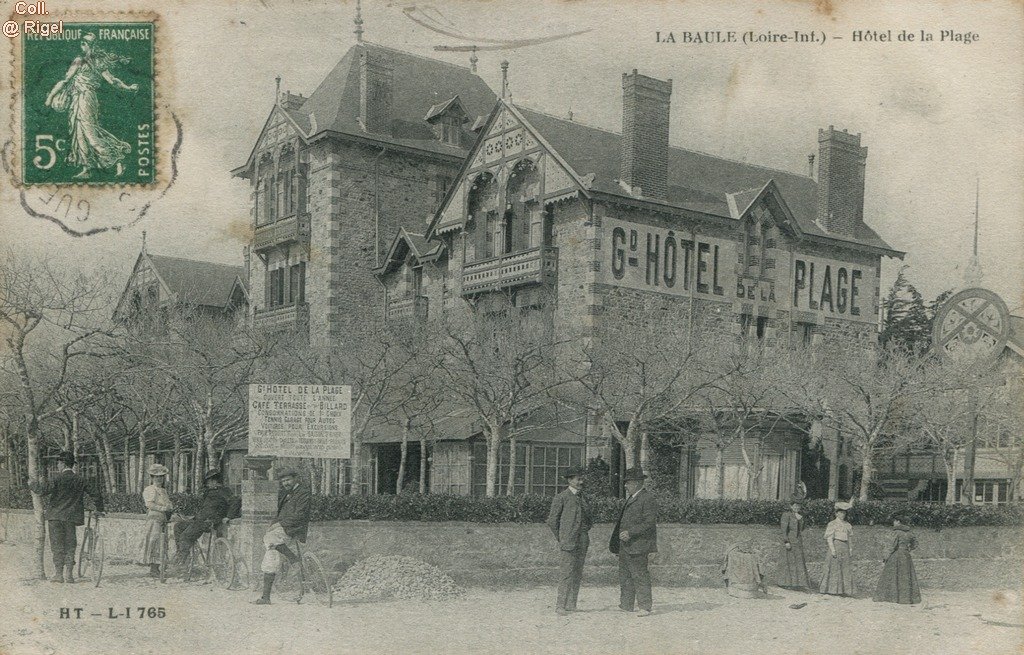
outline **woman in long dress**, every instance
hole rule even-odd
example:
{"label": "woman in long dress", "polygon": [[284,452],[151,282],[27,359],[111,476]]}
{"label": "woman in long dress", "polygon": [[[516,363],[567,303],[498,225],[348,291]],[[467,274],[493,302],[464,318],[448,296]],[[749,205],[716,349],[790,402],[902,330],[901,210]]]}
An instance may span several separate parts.
{"label": "woman in long dress", "polygon": [[893,518],[893,532],[884,559],[884,566],[873,597],[873,601],[907,604],[921,603],[921,594],[910,551],[916,547],[916,539],[900,518]]}
{"label": "woman in long dress", "polygon": [[846,521],[847,512],[853,503],[837,502],[835,506],[836,510],[836,518],[827,525],[825,533],[825,540],[830,553],[826,556],[823,574],[819,586],[819,592],[826,594],[845,596],[853,596],[856,592],[852,569],[852,544],[851,540],[853,529],[851,524]]}
{"label": "woman in long dress", "polygon": [[99,105],[96,91],[104,81],[117,88],[128,91],[137,91],[138,84],[126,84],[111,73],[110,68],[116,64],[128,62],[127,58],[104,51],[94,46],[95,35],[90,33],[84,36],[81,43],[82,54],[73,61],[64,78],[56,83],[45,100],[45,105],[61,112],[67,112],[69,127],[69,150],[66,161],[82,168],[74,177],[87,178],[91,169],[116,167],[131,152],[131,146],[100,126],[99,115]]}
{"label": "woman in long dress", "polygon": [[151,577],[158,577],[160,572],[161,554],[163,535],[163,529],[173,508],[173,504],[164,486],[168,472],[167,468],[160,464],[153,464],[148,471],[151,477],[151,484],[143,490],[143,499],[147,508],[146,531],[140,549],[139,564],[149,564]]}
{"label": "woman in long dress", "polygon": [[802,540],[802,534],[804,527],[804,519],[801,513],[801,505],[799,500],[794,498],[791,502],[790,511],[783,513],[780,522],[782,544],[778,586],[787,588],[806,589],[810,586]]}

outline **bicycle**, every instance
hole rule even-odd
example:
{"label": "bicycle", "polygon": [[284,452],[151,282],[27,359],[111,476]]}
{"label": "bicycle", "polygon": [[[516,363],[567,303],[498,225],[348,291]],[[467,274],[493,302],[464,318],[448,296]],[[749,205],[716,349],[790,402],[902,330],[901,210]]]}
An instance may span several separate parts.
{"label": "bicycle", "polygon": [[302,553],[300,542],[295,541],[296,553],[298,560],[298,566],[291,564],[288,560],[283,558],[280,572],[275,580],[275,586],[280,593],[285,594],[297,591],[295,603],[301,603],[307,592],[314,596],[320,603],[325,605],[329,608],[333,606],[333,589],[330,584],[324,568],[317,556],[310,552]]}
{"label": "bicycle", "polygon": [[236,578],[235,559],[230,545],[226,538],[213,535],[218,531],[219,526],[206,532],[207,540],[205,549],[199,544],[199,540],[193,543],[188,556],[184,582],[191,582],[194,571],[199,567],[206,568],[205,580],[208,581],[212,578],[225,589],[229,589],[234,583]]}
{"label": "bicycle", "polygon": [[94,518],[94,512],[89,509],[81,547],[79,554],[77,570],[79,579],[92,574],[94,586],[98,587],[102,577],[105,553],[103,540],[99,530],[99,516],[97,512]]}

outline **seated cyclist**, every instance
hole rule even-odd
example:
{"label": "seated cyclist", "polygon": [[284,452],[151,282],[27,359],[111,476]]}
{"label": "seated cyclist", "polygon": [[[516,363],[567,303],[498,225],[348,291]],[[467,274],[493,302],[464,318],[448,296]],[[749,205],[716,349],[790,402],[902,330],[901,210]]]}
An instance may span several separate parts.
{"label": "seated cyclist", "polygon": [[226,520],[232,514],[235,503],[230,491],[222,485],[221,473],[216,470],[210,470],[204,475],[205,489],[197,514],[191,519],[179,521],[174,525],[174,535],[176,546],[175,563],[179,565],[184,564],[193,545],[203,534],[212,530]]}
{"label": "seated cyclist", "polygon": [[294,564],[299,557],[289,548],[288,544],[292,539],[305,543],[307,535],[311,509],[311,493],[308,487],[300,484],[298,472],[290,468],[283,468],[274,476],[282,483],[278,496],[278,511],[274,521],[264,536],[263,541],[267,549],[260,568],[264,572],[262,596],[254,602],[261,605],[270,604],[271,591],[276,574],[280,572],[282,555]]}

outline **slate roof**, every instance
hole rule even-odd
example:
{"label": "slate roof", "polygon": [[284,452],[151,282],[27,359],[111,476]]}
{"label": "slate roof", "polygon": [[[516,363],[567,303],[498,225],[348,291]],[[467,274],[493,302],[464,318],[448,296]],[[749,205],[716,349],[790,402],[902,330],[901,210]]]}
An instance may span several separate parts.
{"label": "slate roof", "polygon": [[[817,182],[812,178],[787,172],[735,161],[695,151],[669,147],[667,205],[719,216],[735,218],[730,210],[729,195],[734,193],[734,204],[742,205],[743,200],[754,195],[770,181],[774,181],[804,235],[820,236],[897,252],[869,227],[863,225],[853,238],[827,233],[815,221],[817,213]],[[628,192],[618,184],[621,135],[518,106],[514,107],[551,147],[582,177],[594,174],[589,190],[631,199]]]}
{"label": "slate roof", "polygon": [[[495,94],[482,79],[466,67],[439,60],[427,58],[370,43],[361,43],[352,47],[299,108],[284,110],[310,138],[328,131],[455,155],[465,156],[465,149],[439,142],[424,117],[435,106],[448,104],[456,96],[470,117],[489,113],[496,100]],[[360,58],[364,51],[388,57],[394,64],[392,105],[393,119],[391,136],[367,133],[359,123],[360,107]],[[472,142],[472,134],[467,131],[466,143]],[[315,116],[315,130],[310,118]]]}
{"label": "slate roof", "polygon": [[172,291],[190,302],[203,306],[224,307],[228,305],[236,280],[245,280],[244,267],[161,255],[147,254],[158,275]]}

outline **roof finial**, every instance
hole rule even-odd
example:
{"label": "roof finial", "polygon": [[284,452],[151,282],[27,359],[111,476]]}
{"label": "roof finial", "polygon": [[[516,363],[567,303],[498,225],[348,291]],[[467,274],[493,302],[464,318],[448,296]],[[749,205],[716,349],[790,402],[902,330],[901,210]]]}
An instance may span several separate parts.
{"label": "roof finial", "polygon": [[276,81],[275,104],[280,105],[281,95],[280,91],[281,83],[281,78],[279,74],[275,79]]}
{"label": "roof finial", "polygon": [[569,121],[573,121],[574,116],[572,108],[572,104],[570,100],[568,111],[568,119]]}
{"label": "roof finial", "polygon": [[501,92],[501,96],[504,100],[508,95],[508,74],[509,64],[508,60],[504,60],[501,62],[502,80]]}
{"label": "roof finial", "polygon": [[356,36],[357,42],[361,43],[363,40],[363,21],[361,13],[361,0],[356,0],[356,13],[354,21],[355,27],[354,32]]}
{"label": "roof finial", "polygon": [[147,234],[146,230],[142,230],[142,252],[145,253],[147,252],[147,245],[146,240]]}
{"label": "roof finial", "polygon": [[815,155],[816,154],[812,153],[807,155],[808,167],[808,176],[812,178],[814,177],[814,167]]}
{"label": "roof finial", "polygon": [[471,55],[469,59],[471,66],[471,72],[475,74],[477,71],[477,64],[479,60],[477,54],[477,46],[472,46]]}

